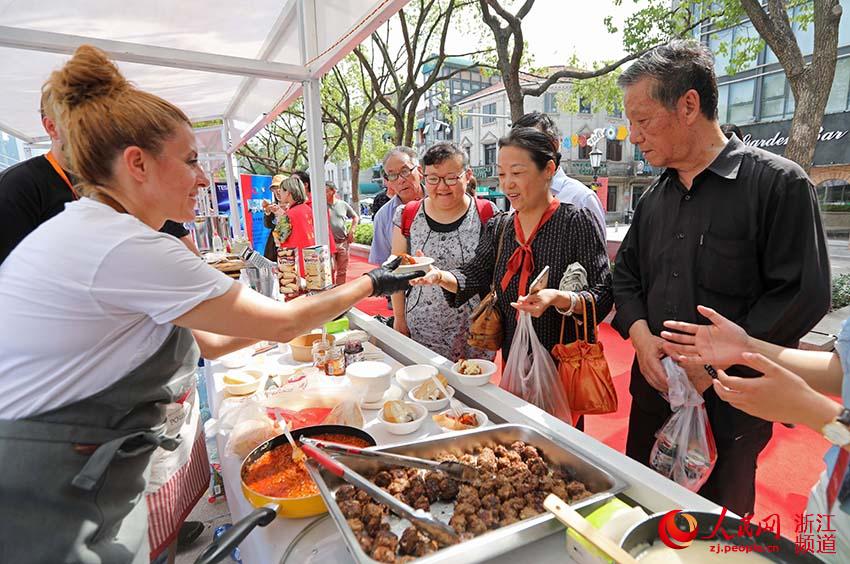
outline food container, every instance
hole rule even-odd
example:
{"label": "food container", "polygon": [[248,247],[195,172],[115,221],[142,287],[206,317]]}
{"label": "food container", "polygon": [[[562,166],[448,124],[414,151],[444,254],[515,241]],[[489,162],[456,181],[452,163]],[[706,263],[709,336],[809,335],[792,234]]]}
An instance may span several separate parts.
{"label": "food container", "polygon": [[278,247],[277,252],[278,276],[280,287],[280,293],[284,296],[292,296],[297,295],[300,291],[300,278],[298,272],[298,249],[291,247]]}
{"label": "food container", "polygon": [[431,365],[419,364],[421,365],[413,365],[401,368],[396,373],[396,379],[403,389],[407,392],[431,379],[438,374],[438,369]]}
{"label": "food container", "polygon": [[[309,333],[311,334],[302,335],[289,342],[290,347],[293,360],[297,362],[313,362],[312,347],[315,342],[322,340],[322,334],[318,333]],[[333,335],[327,335],[327,340],[329,344],[333,345],[335,341]]]}
{"label": "food container", "polygon": [[231,395],[246,395],[254,393],[258,388],[264,376],[263,372],[256,370],[241,370],[230,373],[225,373],[223,377],[224,385],[224,391]]}
{"label": "food container", "polygon": [[448,397],[435,400],[425,400],[419,399],[414,396],[415,393],[423,384],[416,387],[409,391],[408,396],[409,400],[422,405],[429,411],[438,411],[444,409],[448,406],[451,399],[454,395],[455,391],[451,386],[445,386],[448,393]]}
{"label": "food container", "polygon": [[356,339],[350,339],[345,343],[344,350],[345,360],[347,365],[357,362],[360,362],[365,360],[364,348],[360,341]]}
{"label": "food container", "polygon": [[320,340],[313,343],[311,352],[312,358],[313,366],[322,372],[326,372],[329,354],[332,347],[327,341]]}
{"label": "food container", "polygon": [[346,373],[346,359],[343,346],[332,346],[327,351],[326,356],[325,373],[329,376],[344,376]]}
{"label": "food container", "polygon": [[393,435],[406,435],[417,431],[423,424],[428,414],[427,410],[422,404],[408,403],[417,413],[416,418],[410,422],[401,423],[389,422],[384,417],[383,408],[378,412],[378,419],[386,430]]}
{"label": "food container", "polygon": [[[472,429],[467,429],[469,430],[478,429],[487,425],[489,421],[488,417],[483,411],[471,408],[466,407],[462,408],[462,412],[470,412],[475,414],[478,425]],[[443,433],[458,432],[453,429],[444,427],[437,422],[437,424]],[[453,409],[448,409],[442,412],[438,415],[453,415]]]}
{"label": "food container", "polygon": [[[400,454],[433,460],[438,453],[447,451],[457,454],[470,451],[479,446],[509,445],[515,441],[520,440],[541,450],[549,463],[567,469],[572,476],[586,484],[593,495],[571,504],[571,508],[577,509],[598,503],[627,488],[627,484],[574,451],[569,445],[540,431],[524,425],[506,424],[450,434],[444,434],[393,445],[377,447],[373,450]],[[552,513],[546,512],[494,530],[430,554],[415,562],[423,564],[449,563],[460,564],[487,561],[501,554],[524,546],[563,529]],[[334,494],[346,482],[331,473],[308,462],[308,470],[315,480],[329,508],[329,512],[354,560],[361,563],[375,563],[372,558],[364,552],[335,501]],[[367,475],[375,472],[379,467],[374,461],[349,458],[345,462],[356,471]],[[449,521],[454,509],[453,503],[438,503],[431,504],[431,514],[445,522]],[[409,525],[408,521],[389,515],[391,531],[398,535]]]}
{"label": "food container", "polygon": [[495,373],[497,369],[495,363],[485,360],[475,359],[471,359],[467,362],[473,362],[479,366],[482,373],[479,375],[469,375],[459,372],[460,362],[454,364],[452,368],[452,374],[457,378],[459,383],[463,385],[476,386],[482,386],[488,384]]}
{"label": "food container", "polygon": [[333,286],[333,281],[332,258],[328,247],[323,245],[315,245],[317,246],[306,247],[302,249],[304,265],[304,273],[306,281],[306,287],[308,291],[314,291],[323,290]]}
{"label": "food container", "polygon": [[347,367],[346,372],[349,379],[355,387],[361,389],[364,395],[364,401],[368,403],[380,401],[387,389],[389,389],[391,382],[392,368],[386,363],[374,361],[355,362]]}

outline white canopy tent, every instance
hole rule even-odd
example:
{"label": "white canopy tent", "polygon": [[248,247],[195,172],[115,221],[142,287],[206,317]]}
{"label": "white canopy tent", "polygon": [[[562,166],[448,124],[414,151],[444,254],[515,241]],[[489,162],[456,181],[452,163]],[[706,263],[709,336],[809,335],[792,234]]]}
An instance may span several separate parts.
{"label": "white canopy tent", "polygon": [[[104,50],[119,66],[123,74],[141,88],[165,98],[184,110],[193,121],[222,120],[221,144],[205,142],[207,158],[224,160],[232,209],[231,220],[235,235],[241,234],[232,154],[303,94],[304,98],[311,180],[314,186],[324,186],[323,148],[319,79],[409,0],[206,0],[202,2],[163,0],[143,0],[135,2],[115,2],[111,0],[0,0],[0,112],[0,129],[32,144],[46,141],[38,111],[41,87],[51,71],[59,67],[78,46],[87,42]],[[326,245],[329,237],[324,190],[314,190],[313,207],[317,241]]]}

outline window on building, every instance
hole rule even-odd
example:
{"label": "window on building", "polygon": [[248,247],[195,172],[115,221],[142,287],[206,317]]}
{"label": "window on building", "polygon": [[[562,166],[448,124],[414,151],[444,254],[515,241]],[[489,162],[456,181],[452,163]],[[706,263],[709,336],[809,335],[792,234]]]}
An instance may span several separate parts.
{"label": "window on building", "polygon": [[728,122],[728,99],[729,85],[723,85],[718,87],[718,119],[721,124]]}
{"label": "window on building", "polygon": [[[491,114],[496,115],[496,102],[487,104],[483,105],[482,109],[482,113],[487,114]],[[497,119],[494,117],[487,116],[482,118],[482,123],[487,124],[494,123]]]}
{"label": "window on building", "polygon": [[471,147],[468,145],[463,147],[464,152],[466,153],[467,161],[469,163],[471,163]]}
{"label": "window on building", "polygon": [[838,0],[843,9],[843,14],[839,23],[839,36],[838,45],[841,46],[847,45],[850,41],[850,18],[846,17],[847,14],[850,9],[850,0]]}
{"label": "window on building", "polygon": [[579,113],[586,114],[592,114],[592,109],[590,100],[588,100],[582,97],[579,101]]}
{"label": "window on building", "polygon": [[[710,34],[708,38],[708,48],[713,53],[715,60],[715,71],[718,76],[728,76],[728,67],[731,60],[733,60],[750,46],[748,39],[758,39],[758,35],[752,23],[748,21],[747,22],[729,29],[721,30]],[[757,64],[757,55],[753,55],[739,67],[738,72],[751,69]]]}
{"label": "window on building", "polygon": [[634,160],[636,161],[640,161],[645,160],[644,154],[643,153],[637,145],[634,145]]}
{"label": "window on building", "polygon": [[[814,25],[812,21],[805,24],[798,21],[792,21],[794,34],[803,56],[809,55],[813,53],[814,35]],[[798,6],[794,8],[794,18],[796,19],[807,10],[811,13],[811,6]]]}
{"label": "window on building", "polygon": [[827,104],[826,113],[842,112],[846,110],[848,106],[848,94],[850,94],[850,58],[843,58],[836,61],[836,66],[834,80]]}
{"label": "window on building", "polygon": [[463,129],[471,129],[472,127],[472,118],[469,116],[462,116],[460,120],[460,128]]}
{"label": "window on building", "polygon": [[488,143],[483,146],[484,156],[484,165],[492,165],[496,163],[496,143]]}
{"label": "window on building", "polygon": [[579,146],[578,157],[580,159],[589,159],[589,156],[593,148],[589,145],[585,145],[584,147]]}
{"label": "window on building", "polygon": [[817,196],[819,202],[828,204],[839,203],[845,203],[850,202],[850,184],[843,180],[832,179],[824,181],[818,185],[816,190]]}
{"label": "window on building", "polygon": [[714,62],[715,72],[717,76],[725,76],[728,74],[727,69],[730,59],[730,49],[733,38],[733,33],[732,29],[723,30],[715,32],[709,35],[708,42],[708,48],[714,56]]}
{"label": "window on building", "polygon": [[608,185],[607,202],[607,212],[617,212],[618,186]]}
{"label": "window on building", "polygon": [[644,192],[646,188],[645,186],[640,186],[632,185],[631,206],[632,211],[635,209],[640,198]]}
{"label": "window on building", "polygon": [[728,121],[739,125],[743,123],[748,123],[753,121],[754,78],[744,81],[733,83],[729,85],[729,103],[728,101],[729,112]]}
{"label": "window on building", "polygon": [[553,93],[544,93],[544,112],[550,114],[555,114],[559,113],[556,100],[556,95]]}
{"label": "window on building", "polygon": [[606,159],[609,161],[622,161],[623,147],[622,141],[618,140],[606,140]]}
{"label": "window on building", "polygon": [[762,78],[761,106],[760,117],[766,119],[781,117],[784,115],[785,97],[785,88],[786,82],[784,73],[780,72],[775,74],[767,75]]}

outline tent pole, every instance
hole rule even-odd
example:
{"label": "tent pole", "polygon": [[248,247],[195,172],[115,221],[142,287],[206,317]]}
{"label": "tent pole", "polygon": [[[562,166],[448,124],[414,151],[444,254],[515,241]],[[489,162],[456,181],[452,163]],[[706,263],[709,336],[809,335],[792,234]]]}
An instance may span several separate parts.
{"label": "tent pole", "polygon": [[[329,245],[328,210],[325,191],[324,160],[324,148],[320,91],[321,85],[319,79],[313,78],[302,82],[305,111],[305,123],[307,131],[308,158],[311,184],[313,219],[316,241],[319,245]],[[298,0],[298,15],[302,60],[304,65],[318,54],[315,0]]]}
{"label": "tent pole", "polygon": [[221,131],[222,135],[222,142],[225,153],[225,166],[229,203],[230,201],[230,222],[234,238],[238,238],[243,235],[242,224],[240,213],[240,200],[236,190],[233,163],[234,155],[227,153],[231,137],[232,125],[230,119],[224,119]]}

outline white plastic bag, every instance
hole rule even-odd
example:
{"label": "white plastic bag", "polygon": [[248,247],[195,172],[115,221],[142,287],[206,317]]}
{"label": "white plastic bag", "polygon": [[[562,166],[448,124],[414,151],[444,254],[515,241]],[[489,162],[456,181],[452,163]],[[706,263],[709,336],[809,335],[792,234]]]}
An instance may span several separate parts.
{"label": "white plastic bag", "polygon": [[228,435],[225,450],[225,454],[243,458],[259,445],[281,433],[275,424],[267,415],[265,408],[253,398],[226,406],[222,405],[220,417],[210,428],[210,432],[221,432]]}
{"label": "white plastic bag", "polygon": [[557,368],[549,353],[540,342],[534,330],[530,314],[521,311],[500,385],[504,389],[572,425],[572,419],[566,395],[559,379]]}
{"label": "white plastic bag", "polygon": [[691,383],[683,369],[667,356],[662,361],[668,380],[668,392],[665,396],[674,412],[656,434],[656,440],[650,455],[651,466],[658,472],[692,491],[698,491],[708,478],[716,462],[717,454],[715,442],[702,397]]}

